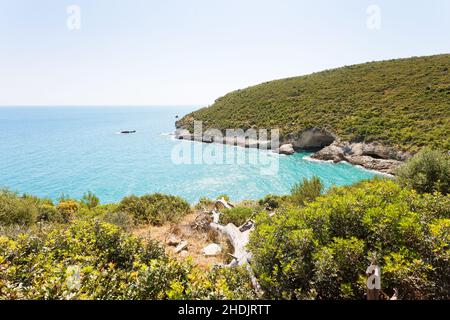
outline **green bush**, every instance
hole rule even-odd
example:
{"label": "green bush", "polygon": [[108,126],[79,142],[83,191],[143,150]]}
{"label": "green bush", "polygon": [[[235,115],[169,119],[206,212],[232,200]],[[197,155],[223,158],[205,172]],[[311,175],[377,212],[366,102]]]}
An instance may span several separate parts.
{"label": "green bush", "polygon": [[20,197],[16,194],[7,190],[0,190],[0,224],[5,226],[14,225],[21,225],[28,226],[33,224],[36,222],[38,215],[38,209],[34,201],[30,198]]}
{"label": "green bush", "polygon": [[113,224],[123,229],[128,231],[131,230],[134,225],[133,217],[128,213],[124,212],[117,211],[114,211],[107,213],[103,218],[104,221],[108,223]]}
{"label": "green bush", "polygon": [[240,226],[244,224],[247,220],[251,218],[253,214],[253,210],[252,208],[244,207],[235,207],[237,208],[227,209],[221,210],[220,223],[225,225],[231,223],[232,223],[237,226]]}
{"label": "green bush", "polygon": [[386,293],[393,294],[395,288],[399,289],[400,298],[415,299],[449,299],[450,285],[449,271],[450,243],[449,233],[450,205],[449,197],[437,193],[421,195],[412,190],[402,188],[393,181],[376,179],[349,187],[334,188],[329,192],[302,207],[294,208],[284,208],[272,217],[262,214],[257,216],[256,230],[252,233],[249,247],[254,256],[253,268],[268,298],[364,299],[364,286],[359,279],[365,278],[365,272],[371,261],[371,257],[375,255],[382,270],[382,287]]}
{"label": "green bush", "polygon": [[253,287],[249,272],[244,267],[226,268],[215,267],[207,271],[197,268],[193,268],[188,275],[188,281],[180,282],[172,282],[170,289],[167,293],[170,299],[182,299],[197,300],[201,299],[214,300],[227,300],[256,299],[257,297]]}
{"label": "green bush", "polygon": [[56,210],[58,209],[52,205],[47,204],[43,204],[38,207],[38,219],[39,221],[60,223],[64,222],[64,220],[63,216],[60,211]]}
{"label": "green bush", "polygon": [[290,198],[293,203],[297,205],[303,205],[308,202],[314,201],[320,195],[324,188],[322,183],[318,177],[314,176],[311,180],[304,178],[301,182],[294,185],[291,191],[291,196]]}
{"label": "green bush", "polygon": [[272,211],[278,208],[284,203],[285,203],[288,197],[286,196],[270,195],[268,195],[258,201],[259,205],[263,207],[263,208],[267,210]]}
{"label": "green bush", "polygon": [[313,280],[315,293],[317,299],[323,299],[332,300],[337,298],[346,299],[357,299],[364,294],[364,288],[361,287],[358,282],[361,275],[361,270],[365,270],[367,261],[365,254],[364,241],[353,237],[349,239],[334,238],[331,243],[325,246],[319,247],[312,257],[314,274]]}
{"label": "green bush", "polygon": [[450,194],[450,156],[447,152],[435,151],[429,149],[425,149],[419,153],[408,162],[399,168],[396,173],[399,183],[403,186],[412,188],[421,193],[427,193],[440,192],[443,194]]}
{"label": "green bush", "polygon": [[124,198],[120,203],[117,209],[118,212],[123,212],[131,214],[137,223],[150,223],[156,225],[161,225],[167,222],[174,222],[179,221],[182,217],[190,212],[190,206],[186,201],[179,197],[160,194],[156,193],[157,194],[145,195],[141,197],[131,196]]}

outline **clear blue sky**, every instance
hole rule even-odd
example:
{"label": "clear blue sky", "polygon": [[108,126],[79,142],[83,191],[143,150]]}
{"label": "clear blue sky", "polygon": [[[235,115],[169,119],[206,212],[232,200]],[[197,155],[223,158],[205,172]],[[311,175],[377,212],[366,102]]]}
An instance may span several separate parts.
{"label": "clear blue sky", "polygon": [[[443,53],[450,53],[450,0],[382,0],[378,1],[354,0],[309,0],[158,0],[0,0],[0,105],[207,105],[229,91],[274,79],[305,74],[329,68],[375,60]],[[67,6],[77,4],[81,9],[81,30],[71,31],[66,27]],[[381,10],[380,30],[371,30],[366,26],[368,5],[378,5]]]}

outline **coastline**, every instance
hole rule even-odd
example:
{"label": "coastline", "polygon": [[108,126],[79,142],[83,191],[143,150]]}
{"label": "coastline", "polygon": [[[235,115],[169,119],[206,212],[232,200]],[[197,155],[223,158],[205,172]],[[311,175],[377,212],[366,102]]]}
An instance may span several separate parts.
{"label": "coastline", "polygon": [[[412,157],[409,153],[397,150],[391,147],[385,146],[376,142],[364,143],[366,142],[354,142],[342,141],[330,133],[322,129],[314,128],[304,131],[298,135],[290,136],[282,141],[277,148],[271,149],[271,141],[267,140],[261,141],[238,136],[230,137],[225,137],[218,141],[217,137],[202,135],[201,137],[197,137],[186,129],[182,127],[179,127],[171,134],[175,140],[183,140],[209,144],[214,143],[239,147],[247,149],[256,149],[268,151],[274,154],[289,156],[300,152],[298,150],[307,151],[316,150],[311,156],[304,157],[304,160],[331,163],[338,163],[345,162],[373,173],[383,175],[389,177],[394,177],[395,170]],[[330,137],[334,137],[331,143]]]}
{"label": "coastline", "polygon": [[396,176],[395,175],[376,170],[370,169],[367,168],[360,165],[350,163],[350,162],[343,160],[344,161],[335,162],[331,160],[321,160],[313,158],[310,156],[306,156],[302,158],[302,159],[307,161],[321,163],[329,163],[333,164],[340,163],[345,164],[356,167],[368,172],[383,176],[390,178],[394,178]]}

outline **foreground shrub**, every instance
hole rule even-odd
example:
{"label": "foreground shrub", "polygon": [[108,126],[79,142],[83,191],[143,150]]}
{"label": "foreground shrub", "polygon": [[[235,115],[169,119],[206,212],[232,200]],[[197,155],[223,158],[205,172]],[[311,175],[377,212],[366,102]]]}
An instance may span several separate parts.
{"label": "foreground shrub", "polygon": [[364,289],[358,283],[361,272],[366,267],[365,246],[364,241],[353,237],[349,239],[335,238],[327,245],[318,248],[312,257],[314,274],[313,281],[315,293],[318,299],[325,299],[332,300],[337,298],[346,299],[356,299],[360,297],[364,294]]}
{"label": "foreground shrub", "polygon": [[402,186],[413,188],[420,193],[428,193],[439,192],[443,194],[450,194],[450,155],[446,152],[436,151],[425,149],[419,153],[408,162],[397,170],[397,179]]}
{"label": "foreground shrub", "polygon": [[118,212],[123,212],[131,214],[137,223],[145,223],[147,222],[156,225],[161,225],[167,222],[174,222],[179,221],[182,217],[190,212],[190,206],[186,201],[179,197],[161,194],[155,193],[157,194],[145,195],[141,197],[131,196],[124,198],[120,203],[117,209]]}
{"label": "foreground shrub", "polygon": [[239,300],[244,299],[246,300],[258,298],[252,285],[251,279],[249,274],[245,267],[224,268],[218,267],[214,267],[207,271],[197,268],[192,268],[187,277],[187,281],[182,282],[178,281],[172,282],[170,288],[167,293],[169,299],[210,300]]}
{"label": "foreground shrub", "polygon": [[148,263],[154,259],[161,260],[166,259],[163,250],[160,246],[154,243],[145,243],[120,231],[117,227],[104,223],[78,222],[65,229],[59,229],[40,236],[29,234],[18,236],[15,240],[0,236],[0,267],[3,271],[0,276],[0,295],[9,299],[52,299],[85,298],[101,299],[110,298],[124,298],[130,294],[131,287],[127,282],[133,279],[133,270],[139,270],[142,263]]}
{"label": "foreground shrub", "polygon": [[450,299],[449,259],[450,253],[450,240],[448,235],[450,214],[450,198],[439,194],[429,194],[421,195],[412,190],[402,188],[393,181],[385,180],[375,180],[350,187],[334,188],[327,194],[299,208],[284,208],[272,217],[262,214],[258,215],[255,231],[251,234],[250,247],[254,257],[253,268],[268,298],[364,299],[364,284],[365,272],[371,261],[372,255],[378,257],[378,263],[382,269],[382,285],[385,292],[392,295],[395,287],[399,289],[400,298],[415,299]]}
{"label": "foreground shrub", "polygon": [[13,238],[0,237],[0,299],[176,299],[249,299],[254,297],[248,273],[242,269],[214,269],[210,271],[197,269],[189,263],[173,260],[166,256],[161,246],[155,242],[145,242],[124,232],[120,228],[106,223],[91,221],[77,221],[68,226],[64,226],[49,232],[37,234],[31,233],[23,234]]}

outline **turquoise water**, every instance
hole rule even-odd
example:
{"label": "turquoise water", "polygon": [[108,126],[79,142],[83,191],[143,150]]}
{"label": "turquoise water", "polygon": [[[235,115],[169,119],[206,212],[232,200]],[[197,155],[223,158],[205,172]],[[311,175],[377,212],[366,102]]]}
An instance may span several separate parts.
{"label": "turquoise water", "polygon": [[[288,193],[292,185],[304,177],[319,176],[327,187],[334,185],[345,185],[373,177],[374,173],[346,164],[336,164],[312,162],[302,159],[309,154],[297,154],[290,157],[271,154],[265,152],[220,145],[220,156],[237,152],[236,157],[262,156],[278,164],[277,174],[269,175],[261,173],[262,165],[257,163],[231,164],[180,164],[173,160],[174,150],[182,146],[193,149],[196,143],[178,141],[168,134],[174,130],[175,116],[185,114],[197,108],[175,107],[133,107],[53,108],[30,107],[26,108],[0,108],[0,185],[24,193],[56,199],[63,193],[74,198],[81,198],[84,192],[91,191],[97,194],[103,203],[116,202],[126,195],[159,192],[181,196],[193,203],[203,196],[216,197],[221,194],[228,194],[234,201],[246,199],[258,199],[269,193],[280,194]],[[137,134],[125,135],[116,134],[122,130],[137,130]]]}

